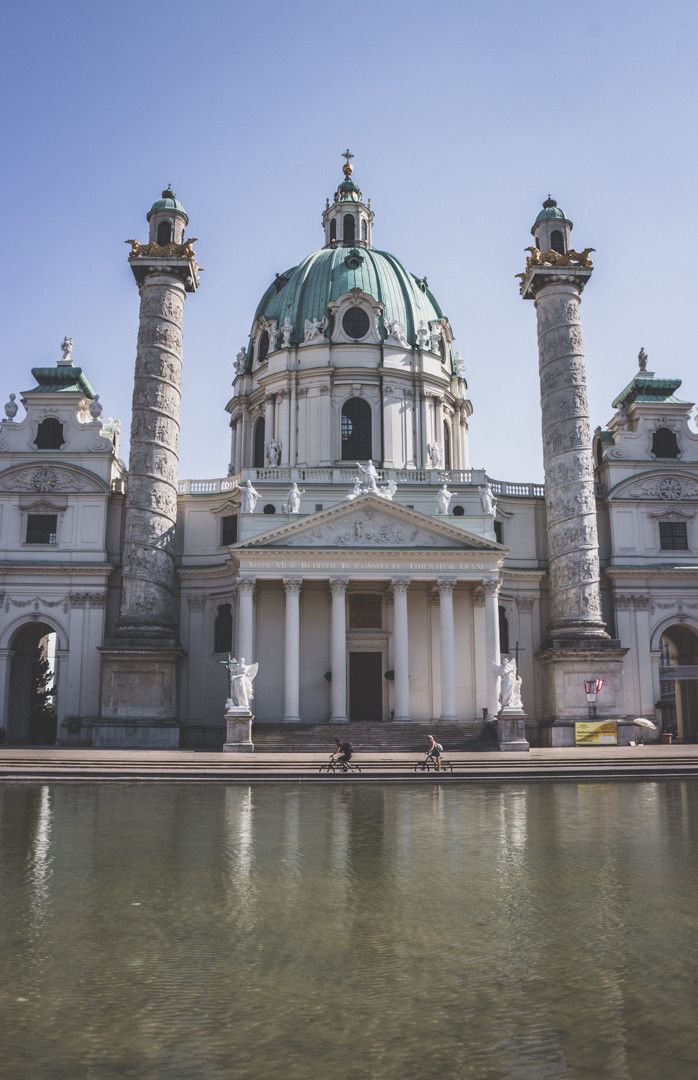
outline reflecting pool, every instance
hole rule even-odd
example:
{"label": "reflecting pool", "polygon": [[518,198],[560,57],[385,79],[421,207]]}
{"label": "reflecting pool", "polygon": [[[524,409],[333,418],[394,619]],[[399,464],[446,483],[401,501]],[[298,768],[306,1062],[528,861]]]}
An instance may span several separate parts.
{"label": "reflecting pool", "polygon": [[693,782],[495,785],[334,783],[325,785],[87,784],[5,784],[0,791],[0,1076],[20,1080],[142,1080],[315,1080],[574,1080],[695,1080],[698,1075],[698,784]]}

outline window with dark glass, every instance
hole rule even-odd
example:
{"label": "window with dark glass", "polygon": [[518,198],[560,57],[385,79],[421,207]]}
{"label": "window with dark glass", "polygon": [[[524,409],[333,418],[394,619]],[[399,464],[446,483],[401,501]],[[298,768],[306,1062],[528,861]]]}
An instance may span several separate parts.
{"label": "window with dark glass", "polygon": [[596,456],[597,466],[601,467],[603,463],[603,446],[600,439],[596,442]]}
{"label": "window with dark glass", "polygon": [[653,433],[652,448],[652,454],[657,458],[678,458],[679,454],[679,449],[677,439],[675,434],[671,429],[664,427],[660,427]]}
{"label": "window with dark glass", "polygon": [[382,599],[379,595],[363,594],[353,594],[349,593],[349,629],[382,629]]}
{"label": "window with dark glass", "polygon": [[238,538],[238,522],[237,515],[229,515],[222,518],[221,523],[221,546],[228,546],[236,543]]}
{"label": "window with dark glass", "polygon": [[501,544],[503,543],[503,522],[496,520],[494,522],[494,529],[496,541]]}
{"label": "window with dark glass", "polygon": [[168,244],[172,241],[172,227],[169,221],[162,221],[158,224],[156,240],[158,244],[162,246]]}
{"label": "window with dark glass", "polygon": [[362,219],[361,226],[361,237],[362,241],[366,242],[367,240],[368,227],[366,219]]}
{"label": "window with dark glass", "polygon": [[227,603],[219,606],[218,607],[214,625],[214,652],[219,653],[226,653],[232,651],[233,620],[232,613],[232,609],[231,604]]}
{"label": "window with dark glass", "polygon": [[354,216],[350,214],[345,214],[343,220],[343,240],[345,244],[353,244],[355,241],[355,221]]}
{"label": "window with dark glass", "polygon": [[269,515],[276,513],[276,508],[274,504],[269,503],[264,505],[263,509],[263,513]]}
{"label": "window with dark glass", "polygon": [[371,431],[372,421],[370,405],[362,398],[350,398],[342,407],[341,424],[342,460],[369,460],[372,456],[372,442]]}
{"label": "window with dark glass", "polygon": [[342,326],[346,334],[353,339],[358,340],[364,337],[368,332],[370,327],[370,323],[368,315],[362,308],[356,307],[352,307],[347,310],[344,315],[342,321]]}
{"label": "window with dark glass", "polygon": [[333,218],[330,223],[330,241],[335,241],[337,234],[337,223],[336,218]]}
{"label": "window with dark glass", "polygon": [[41,421],[38,426],[35,444],[38,449],[60,449],[65,441],[63,433],[63,424],[55,418],[50,417]]}
{"label": "window with dark glass", "polygon": [[259,337],[257,352],[257,359],[260,363],[265,360],[268,354],[270,341],[269,334],[265,329]]}
{"label": "window with dark glass", "polygon": [[28,514],[27,521],[26,543],[31,544],[57,544],[57,515],[45,514]]}
{"label": "window with dark glass", "polygon": [[444,421],[443,428],[444,465],[446,469],[452,469],[451,448],[451,440],[450,429],[447,423]]}
{"label": "window with dark glass", "polygon": [[551,234],[551,249],[561,254],[564,254],[564,240],[563,233],[559,230],[554,230]]}
{"label": "window with dark glass", "polygon": [[688,550],[687,526],[687,522],[659,522],[660,540],[660,546],[662,550]]}
{"label": "window with dark glass", "polygon": [[256,422],[253,435],[253,466],[257,468],[263,468],[265,464],[265,419],[260,417]]}
{"label": "window with dark glass", "polygon": [[504,607],[500,606],[498,607],[499,620],[500,652],[503,654],[509,654],[509,628],[508,621]]}
{"label": "window with dark glass", "polygon": [[458,504],[453,507],[452,512],[453,516],[464,516],[465,510],[462,504]]}

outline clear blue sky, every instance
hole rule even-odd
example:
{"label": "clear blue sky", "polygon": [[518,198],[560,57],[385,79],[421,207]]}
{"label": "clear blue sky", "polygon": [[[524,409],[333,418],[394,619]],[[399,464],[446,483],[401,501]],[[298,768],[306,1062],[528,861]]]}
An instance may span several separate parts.
{"label": "clear blue sky", "polygon": [[542,477],[535,312],[518,297],[514,275],[522,266],[532,220],[550,190],[574,222],[576,247],[595,246],[596,269],[582,304],[593,425],[611,417],[610,401],[632,376],[641,344],[658,374],[681,376],[684,398],[696,398],[696,249],[698,8],[690,3],[413,2],[295,3],[72,2],[12,3],[0,15],[3,163],[2,398],[32,386],[30,367],[56,362],[63,334],[73,335],[76,359],[127,436],[139,305],[123,240],[147,235],[144,214],[169,180],[187,209],[204,273],[200,292],[187,300],[181,477],[224,476],[228,460],[227,402],[234,356],[247,337],[256,303],[272,277],[323,244],[320,214],[340,175],[340,150],[354,150],[355,178],[376,209],[374,241],[428,280],[451,322],[467,366],[472,401],[472,462],[499,478],[538,480]]}

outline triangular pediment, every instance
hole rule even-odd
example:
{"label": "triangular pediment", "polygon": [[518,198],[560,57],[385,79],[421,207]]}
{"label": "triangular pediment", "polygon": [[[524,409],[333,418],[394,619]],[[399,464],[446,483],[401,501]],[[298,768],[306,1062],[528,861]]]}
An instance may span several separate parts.
{"label": "triangular pediment", "polygon": [[463,550],[500,552],[506,550],[499,545],[449,523],[446,518],[436,519],[367,493],[354,500],[314,514],[236,545],[240,549],[364,549],[416,549]]}

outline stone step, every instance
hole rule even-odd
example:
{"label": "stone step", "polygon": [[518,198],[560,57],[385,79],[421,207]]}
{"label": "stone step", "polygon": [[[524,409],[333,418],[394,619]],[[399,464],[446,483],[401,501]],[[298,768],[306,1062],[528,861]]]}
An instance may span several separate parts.
{"label": "stone step", "polygon": [[256,748],[261,752],[319,752],[332,750],[336,738],[350,741],[357,752],[371,750],[421,751],[425,748],[429,733],[448,750],[496,749],[495,732],[489,724],[484,727],[480,721],[459,723],[360,724],[362,723],[312,725],[254,724],[252,737]]}

